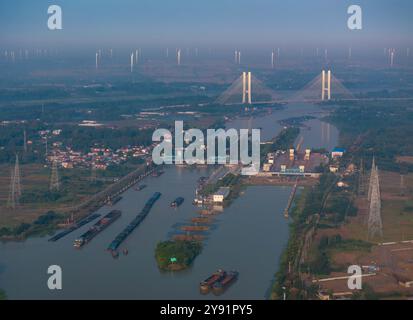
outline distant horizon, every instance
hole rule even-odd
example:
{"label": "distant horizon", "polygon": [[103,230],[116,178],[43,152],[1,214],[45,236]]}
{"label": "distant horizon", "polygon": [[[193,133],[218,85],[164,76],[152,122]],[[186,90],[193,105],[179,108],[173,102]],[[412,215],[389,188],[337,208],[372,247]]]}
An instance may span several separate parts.
{"label": "distant horizon", "polygon": [[[114,47],[120,48],[135,47],[217,47],[228,48],[235,47],[254,48],[295,46],[296,47],[363,47],[403,47],[413,45],[411,34],[413,23],[409,15],[413,10],[413,3],[409,0],[360,0],[356,2],[345,0],[338,3],[327,0],[299,1],[256,0],[253,4],[246,0],[212,0],[208,1],[186,0],[146,0],[132,1],[94,0],[84,1],[16,0],[0,2],[0,29],[1,47],[35,48],[40,47],[73,48]],[[348,30],[347,25],[347,8],[352,4],[359,4],[363,10],[363,30]],[[63,30],[50,31],[47,27],[47,7],[54,4],[61,6],[63,13]]]}

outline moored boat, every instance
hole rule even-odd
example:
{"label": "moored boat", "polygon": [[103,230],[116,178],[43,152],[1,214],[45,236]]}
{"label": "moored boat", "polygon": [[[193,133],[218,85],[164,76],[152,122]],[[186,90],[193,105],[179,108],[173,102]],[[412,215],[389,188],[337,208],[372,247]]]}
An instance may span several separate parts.
{"label": "moored boat", "polygon": [[212,289],[213,293],[217,295],[221,294],[238,279],[239,272],[235,271],[230,271],[226,273],[224,277],[217,281],[212,285]]}
{"label": "moored boat", "polygon": [[203,294],[207,294],[210,290],[214,284],[221,280],[224,276],[225,278],[226,273],[224,270],[218,269],[218,270],[206,279],[200,283],[200,292]]}
{"label": "moored boat", "polygon": [[119,202],[122,198],[122,196],[117,196],[113,198],[111,197],[108,198],[107,203],[108,205],[112,206]]}
{"label": "moored boat", "polygon": [[93,225],[91,228],[74,241],[74,247],[79,248],[91,241],[94,237],[105,229],[115,221],[121,216],[121,211],[117,210],[113,210],[110,212]]}
{"label": "moored boat", "polygon": [[140,191],[148,186],[144,184],[140,185],[139,185],[133,189],[136,191]]}
{"label": "moored boat", "polygon": [[183,197],[179,197],[177,198],[172,202],[171,202],[170,206],[172,207],[176,207],[175,208],[180,206],[184,201],[184,198]]}

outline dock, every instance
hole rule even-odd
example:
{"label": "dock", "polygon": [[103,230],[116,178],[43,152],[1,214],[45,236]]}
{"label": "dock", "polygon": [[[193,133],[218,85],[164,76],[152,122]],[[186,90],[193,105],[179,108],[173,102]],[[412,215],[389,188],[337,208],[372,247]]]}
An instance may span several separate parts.
{"label": "dock", "polygon": [[125,176],[108,187],[100,192],[94,195],[88,200],[73,207],[67,210],[66,214],[71,214],[80,217],[87,215],[94,212],[103,206],[107,204],[107,199],[114,199],[120,196],[124,192],[133,186],[141,181],[156,170],[155,166],[150,165],[145,168],[139,168]]}

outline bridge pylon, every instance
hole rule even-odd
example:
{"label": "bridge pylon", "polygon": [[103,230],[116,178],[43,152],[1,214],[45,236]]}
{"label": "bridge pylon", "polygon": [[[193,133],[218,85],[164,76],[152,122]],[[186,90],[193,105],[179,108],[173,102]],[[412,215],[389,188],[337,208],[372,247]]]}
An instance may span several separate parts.
{"label": "bridge pylon", "polygon": [[251,82],[251,72],[243,72],[242,77],[243,90],[242,93],[242,103],[245,104],[252,104],[252,92],[251,87],[252,89]]}
{"label": "bridge pylon", "polygon": [[323,101],[331,99],[331,70],[326,71],[322,69],[322,73],[321,78],[322,78],[321,99]]}

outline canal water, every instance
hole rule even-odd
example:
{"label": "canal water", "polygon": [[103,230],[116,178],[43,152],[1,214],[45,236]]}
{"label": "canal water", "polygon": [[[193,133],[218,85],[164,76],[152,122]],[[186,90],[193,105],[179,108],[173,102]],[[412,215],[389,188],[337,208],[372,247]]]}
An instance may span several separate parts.
{"label": "canal water", "polygon": [[321,121],[320,118],[327,115],[327,112],[314,105],[308,104],[294,104],[292,105],[287,105],[285,109],[271,112],[271,114],[267,114],[254,118],[238,118],[228,122],[226,128],[246,129],[251,128],[261,128],[261,141],[263,142],[271,140],[274,137],[278,135],[283,128],[283,125],[278,122],[281,120],[309,115],[315,118],[304,122],[300,135],[297,139],[297,142],[303,138],[301,148],[324,148],[329,151],[330,151],[337,146],[338,136],[338,129],[326,122]]}
{"label": "canal water", "polygon": [[[179,225],[187,223],[194,217],[198,216],[198,209],[191,204],[198,178],[208,175],[211,168],[195,168],[169,167],[161,177],[147,177],[143,182],[148,187],[140,191],[128,190],[123,195],[123,199],[112,208],[103,206],[98,212],[104,214],[114,208],[122,210],[122,217],[115,222],[79,251],[72,247],[74,239],[87,230],[91,224],[85,226],[54,243],[47,242],[48,237],[31,238],[23,242],[0,243],[0,288],[4,289],[10,299],[222,299],[264,299],[268,297],[274,275],[278,268],[280,256],[288,240],[288,221],[282,216],[290,193],[290,187],[259,186],[247,188],[233,204],[221,213],[214,216],[214,221],[205,241],[203,250],[190,269],[177,273],[162,272],[157,268],[154,252],[157,243],[170,237]],[[121,255],[115,260],[105,249],[114,238],[135,216],[143,207],[145,202],[156,191],[162,192],[161,197],[142,224],[130,235],[121,247],[130,250],[127,256]],[[199,283],[219,268],[239,271],[239,279],[221,296],[199,294]],[[268,136],[277,134],[277,117],[290,117],[297,112],[297,116],[304,114],[294,109],[289,115],[287,110],[275,111],[270,122],[267,117],[254,119],[254,127],[259,126]],[[51,265],[59,265],[63,272],[63,290],[52,291],[47,288],[47,268]],[[314,133],[314,140],[305,138],[309,145],[319,143],[317,133],[321,131],[321,121],[315,121],[310,131]],[[168,205],[178,196],[183,196],[186,200],[180,208],[174,209]],[[331,134],[332,146],[336,141],[335,134]]]}

